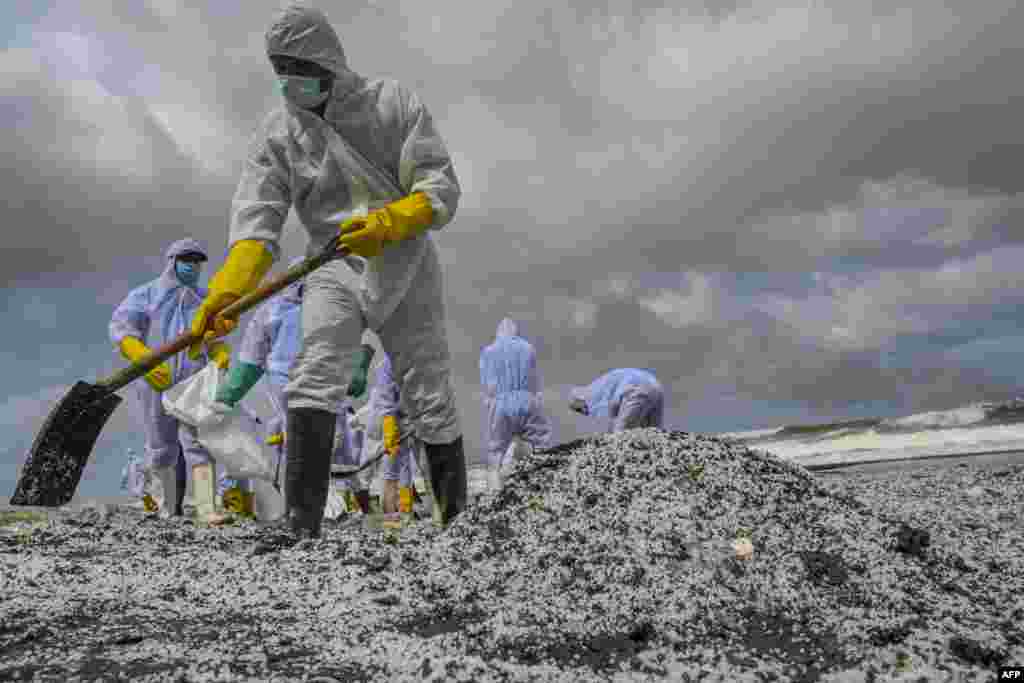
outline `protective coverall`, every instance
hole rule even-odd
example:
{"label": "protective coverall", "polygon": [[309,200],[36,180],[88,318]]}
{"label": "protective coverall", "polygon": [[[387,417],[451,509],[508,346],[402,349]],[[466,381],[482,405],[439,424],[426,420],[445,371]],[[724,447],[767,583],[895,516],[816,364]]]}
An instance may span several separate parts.
{"label": "protective coverall", "polygon": [[[430,232],[444,227],[455,213],[460,192],[451,159],[427,109],[413,92],[390,79],[369,80],[349,70],[340,41],[322,12],[297,2],[282,10],[265,35],[269,60],[293,59],[317,65],[330,74],[330,89],[321,105],[301,106],[285,92],[284,105],[269,113],[253,140],[231,208],[229,245],[233,248],[261,243],[276,259],[286,216],[293,209],[309,235],[308,254],[317,253],[339,234],[340,225],[357,216],[373,216],[404,199],[426,197],[432,214],[426,232],[410,232],[369,259],[349,257],[331,262],[307,276],[302,304],[302,343],[285,390],[288,412],[287,444],[290,533],[319,537],[335,423],[324,413],[340,413],[364,329],[374,330],[391,359],[400,390],[400,405],[418,439],[425,441],[435,492],[443,496],[444,523],[465,507],[465,461],[450,374],[441,267]],[[197,322],[207,331],[213,323]]]}
{"label": "protective coverall", "polygon": [[[412,500],[413,464],[416,445],[413,438],[402,443],[396,456],[385,455],[382,478],[384,482],[384,513],[399,511],[411,512]],[[391,362],[385,354],[380,358],[376,368],[370,400],[375,437],[385,416],[393,416],[402,421],[399,399],[400,391],[393,378]]]}
{"label": "protective coverall", "polygon": [[121,489],[127,491],[130,496],[137,499],[141,499],[145,493],[144,484],[144,463],[136,454],[134,449],[129,448],[127,451],[127,461],[122,470]]}
{"label": "protective coverall", "polygon": [[644,370],[629,368],[611,370],[585,387],[576,387],[571,390],[571,399],[584,402],[587,414],[597,418],[607,418],[610,423],[609,432],[616,432],[634,428],[651,427],[662,428],[664,417],[664,390],[653,374]]}
{"label": "protective coverall", "polygon": [[[348,422],[349,428],[356,437],[356,450],[359,464],[363,465],[375,455],[382,444],[382,437],[379,421],[375,423],[373,416],[371,401],[368,401],[351,416]],[[353,478],[357,489],[365,492],[366,502],[369,506],[370,491],[380,468],[379,460],[376,465],[368,467]]]}
{"label": "protective coverall", "polygon": [[[175,261],[179,256],[195,253],[206,256],[206,250],[194,239],[184,239],[172,243],[165,251],[166,266],[158,278],[135,289],[115,309],[109,327],[109,336],[115,348],[120,348],[125,337],[134,337],[153,350],[188,332],[191,319],[206,293],[204,289],[184,285],[175,273]],[[175,466],[175,498],[164,504],[175,508],[174,512],[179,515],[187,477],[186,462],[191,467],[213,464],[210,455],[198,440],[195,428],[167,414],[162,404],[160,394],[144,381],[135,381],[135,387],[142,409],[145,438],[144,461],[147,495],[156,481],[153,472]],[[206,366],[207,356],[192,361],[182,352],[167,361],[171,369],[171,384],[181,382]],[[164,489],[172,482],[164,481]]]}
{"label": "protective coverall", "polygon": [[512,442],[518,438],[535,449],[545,448],[550,444],[551,426],[542,409],[541,388],[535,350],[529,342],[519,336],[517,323],[506,317],[498,325],[495,341],[482,350],[479,363],[481,384],[484,390],[485,440],[487,447],[486,461],[491,489],[500,488],[502,471],[510,465]]}
{"label": "protective coverall", "polygon": [[[344,464],[350,467],[357,467],[363,463],[365,443],[365,429],[357,417],[354,406],[350,403],[346,408],[345,421],[345,428],[348,441],[347,448],[344,458],[340,457],[336,448],[334,462]],[[369,513],[370,485],[371,469],[368,469],[349,477],[341,478],[336,480],[344,491],[347,509],[351,512],[361,511],[365,513]]]}

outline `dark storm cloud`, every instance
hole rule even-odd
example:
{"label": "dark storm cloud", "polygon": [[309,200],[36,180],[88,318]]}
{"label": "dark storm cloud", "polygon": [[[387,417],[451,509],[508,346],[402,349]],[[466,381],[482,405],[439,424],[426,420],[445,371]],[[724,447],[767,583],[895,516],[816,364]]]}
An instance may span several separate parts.
{"label": "dark storm cloud", "polygon": [[[465,192],[457,219],[436,237],[445,262],[450,334],[467,433],[478,430],[476,355],[504,314],[516,315],[539,346],[546,381],[555,393],[616,366],[652,367],[674,389],[672,412],[683,414],[684,402],[732,390],[769,402],[794,400],[819,405],[913,393],[920,404],[957,403],[972,392],[1004,391],[1006,384],[930,351],[897,373],[880,365],[886,343],[954,332],[960,325],[985,330],[991,306],[1016,300],[1022,206],[1016,160],[1024,143],[1024,86],[1020,80],[1022,11],[1011,2],[900,5],[881,3],[608,3],[552,7],[533,3],[353,4],[327,8],[356,71],[399,78],[421,92],[449,145]],[[88,284],[112,306],[146,269],[157,269],[165,243],[189,233],[206,243],[217,266],[225,244],[228,205],[249,134],[276,99],[261,37],[276,1],[195,5],[164,0],[116,3],[103,12],[60,5],[29,28],[35,37],[0,55],[0,110],[8,121],[0,179],[10,227],[0,262],[5,288]],[[284,244],[287,257],[305,246],[294,219]],[[576,429],[558,405],[560,427]],[[110,353],[105,338],[84,342]]]}

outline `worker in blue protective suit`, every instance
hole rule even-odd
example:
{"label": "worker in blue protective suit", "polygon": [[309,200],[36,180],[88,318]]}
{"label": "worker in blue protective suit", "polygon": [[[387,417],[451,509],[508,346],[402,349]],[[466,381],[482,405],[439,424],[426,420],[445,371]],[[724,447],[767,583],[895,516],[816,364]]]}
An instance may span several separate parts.
{"label": "worker in blue protective suit", "polygon": [[502,474],[511,463],[514,442],[518,440],[535,449],[545,448],[550,444],[551,426],[542,409],[542,391],[534,346],[520,336],[517,323],[506,317],[498,325],[495,341],[482,350],[479,361],[480,379],[484,394],[486,459],[490,487],[494,492],[501,487]]}
{"label": "worker in blue protective suit", "polygon": [[368,79],[350,70],[340,40],[323,13],[305,3],[291,3],[276,16],[265,35],[266,52],[277,78],[284,103],[267,116],[253,140],[232,202],[228,258],[210,283],[210,294],[193,321],[192,332],[208,342],[231,332],[238,320],[221,312],[234,301],[256,289],[277,256],[287,215],[293,210],[309,236],[308,255],[335,244],[348,255],[329,262],[306,277],[302,308],[302,344],[286,386],[288,523],[275,531],[273,545],[288,546],[302,538],[318,538],[326,500],[335,426],[366,330],[375,332],[392,362],[400,391],[402,408],[417,439],[425,443],[434,493],[441,501],[445,525],[464,508],[466,500],[466,463],[451,377],[441,264],[433,236],[453,219],[461,193],[451,158],[428,110],[414,92],[389,79]]}
{"label": "worker in blue protective suit", "polygon": [[[379,421],[375,421],[373,414],[372,391],[369,399],[349,417],[348,424],[350,432],[354,435],[359,465],[366,465],[380,450],[382,438]],[[358,474],[353,477],[354,491],[351,508],[357,510],[370,509],[371,495],[371,488],[380,468],[379,461],[373,465],[369,465]],[[376,373],[375,366],[370,372]]]}
{"label": "worker in blue protective suit", "polygon": [[607,418],[610,422],[609,431],[616,432],[634,428],[651,427],[662,428],[664,419],[664,390],[653,374],[645,370],[624,368],[610,371],[592,382],[589,386],[572,388],[571,393],[570,408],[578,413],[598,418]]}
{"label": "worker in blue protective suit", "polygon": [[[349,512],[369,512],[370,468],[362,472],[344,478],[341,487],[343,488],[346,507]],[[345,428],[348,440],[347,463],[356,467],[362,464],[364,456],[365,441],[365,429],[357,418],[355,406],[350,402],[346,407],[345,419],[346,423]],[[335,463],[340,460],[336,456]]]}
{"label": "worker in blue protective suit", "polygon": [[[230,407],[236,406],[261,377],[265,379],[276,414],[269,423],[267,443],[278,447],[278,471],[287,476],[286,440],[284,407],[285,403],[284,390],[301,344],[302,334],[301,323],[304,282],[300,280],[288,287],[257,310],[247,326],[240,349],[238,362],[234,364],[224,383],[219,387],[216,400]],[[338,437],[333,450],[333,463],[350,466],[356,464],[348,436],[347,416],[344,411],[337,418],[335,431]],[[349,388],[348,395],[356,399],[365,392],[369,367],[374,354],[373,346],[363,345]],[[303,258],[295,258],[289,265],[289,269],[302,262]]]}
{"label": "worker in blue protective suit", "polygon": [[[352,415],[352,404],[347,400],[343,412],[338,415],[336,423],[335,436],[335,443],[332,458],[332,463],[347,468],[356,468],[360,463],[362,439],[349,425],[349,420]],[[370,509],[359,502],[361,488],[358,474],[351,476],[332,476],[333,484],[345,502],[346,509],[350,512],[359,512],[368,513]]]}
{"label": "worker in blue protective suit", "polygon": [[378,360],[370,400],[372,418],[379,427],[385,448],[388,452],[383,469],[382,509],[385,514],[394,512],[411,513],[414,495],[412,483],[415,440],[410,439],[404,443],[399,443],[399,423],[404,416],[401,412],[399,401],[399,389],[394,379],[392,365],[389,357],[385,354]]}
{"label": "worker in blue protective suit", "polygon": [[122,470],[121,489],[127,491],[132,497],[144,502],[145,491],[144,484],[144,461],[140,459],[132,448],[127,448],[127,461]]}
{"label": "worker in blue protective suit", "polygon": [[[187,477],[186,462],[191,468],[194,489],[201,516],[215,522],[213,460],[197,438],[196,429],[167,414],[162,404],[160,393],[197,372],[211,360],[223,369],[229,366],[231,351],[227,344],[218,342],[208,347],[206,356],[195,359],[179,354],[159,365],[144,376],[144,382],[136,382],[139,399],[142,405],[145,446],[146,491],[142,499],[146,509],[152,511],[157,507],[154,484],[161,486],[163,502],[159,508],[161,516],[181,515]],[[157,348],[188,332],[190,323],[207,292],[198,286],[202,265],[208,258],[202,246],[192,238],[173,242],[165,251],[166,265],[158,278],[133,290],[114,311],[109,327],[109,338],[127,360],[136,362]]]}

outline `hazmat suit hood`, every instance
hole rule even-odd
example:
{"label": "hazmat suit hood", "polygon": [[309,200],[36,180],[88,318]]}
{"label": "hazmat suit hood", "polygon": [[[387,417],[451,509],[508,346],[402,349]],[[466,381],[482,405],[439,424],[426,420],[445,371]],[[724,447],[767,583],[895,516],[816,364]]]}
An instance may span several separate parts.
{"label": "hazmat suit hood", "polygon": [[281,55],[313,62],[335,74],[335,89],[340,82],[346,90],[358,77],[348,68],[346,57],[339,38],[323,12],[307,2],[292,2],[279,11],[265,35],[265,43],[267,56]]}
{"label": "hazmat suit hood", "polygon": [[197,253],[202,254],[204,258],[208,259],[209,257],[205,249],[199,242],[191,238],[186,238],[174,242],[168,246],[165,252],[166,263],[160,277],[166,287],[171,288],[178,286],[183,286],[178,279],[175,273],[175,259],[187,253]]}
{"label": "hazmat suit hood", "polygon": [[498,324],[496,335],[497,338],[506,337],[516,337],[520,336],[518,326],[516,322],[509,318],[505,318]]}

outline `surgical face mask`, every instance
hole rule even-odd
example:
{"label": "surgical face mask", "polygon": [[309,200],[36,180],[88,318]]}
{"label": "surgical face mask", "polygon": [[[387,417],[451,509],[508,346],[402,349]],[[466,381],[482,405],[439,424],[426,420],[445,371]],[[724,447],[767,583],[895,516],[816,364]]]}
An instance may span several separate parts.
{"label": "surgical face mask", "polygon": [[201,271],[201,266],[199,263],[179,260],[175,264],[175,269],[177,277],[182,284],[193,287],[198,283]]}
{"label": "surgical face mask", "polygon": [[287,75],[278,75],[278,88],[283,96],[296,106],[305,109],[312,109],[323,103],[330,94],[329,88],[321,89],[321,78]]}

